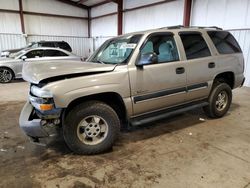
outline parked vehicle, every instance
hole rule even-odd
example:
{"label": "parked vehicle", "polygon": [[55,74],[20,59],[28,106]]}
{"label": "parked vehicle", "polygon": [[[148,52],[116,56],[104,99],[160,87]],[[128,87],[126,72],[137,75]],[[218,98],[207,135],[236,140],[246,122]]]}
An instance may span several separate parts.
{"label": "parked vehicle", "polygon": [[24,62],[48,61],[57,60],[75,60],[80,61],[81,59],[80,57],[73,54],[65,50],[57,48],[47,48],[41,47],[39,48],[32,48],[23,50],[16,53],[12,53],[8,58],[0,58],[0,83],[7,83],[12,81],[13,79],[18,78],[22,78],[22,70]]}
{"label": "parked vehicle", "polygon": [[242,86],[244,79],[243,73],[244,69],[243,54],[237,42],[229,32],[214,28],[195,28],[171,27],[123,35],[106,41],[88,60],[88,62],[81,64],[77,62],[69,64],[68,62],[63,63],[57,62],[45,65],[27,64],[23,71],[24,79],[31,83],[29,100],[25,105],[21,113],[19,122],[22,129],[34,142],[39,142],[41,138],[52,136],[56,133],[58,129],[62,129],[64,140],[72,151],[79,154],[95,154],[103,152],[111,148],[117,138],[120,126],[134,126],[147,123],[202,106],[206,114],[212,118],[220,118],[226,114],[232,101],[232,89]]}
{"label": "parked vehicle", "polygon": [[8,57],[11,53],[15,53],[28,48],[46,47],[51,47],[60,48],[66,50],[70,52],[72,52],[72,50],[70,46],[67,42],[63,41],[40,41],[38,42],[32,42],[30,43],[26,46],[22,48],[13,49],[3,50],[1,53],[1,57]]}

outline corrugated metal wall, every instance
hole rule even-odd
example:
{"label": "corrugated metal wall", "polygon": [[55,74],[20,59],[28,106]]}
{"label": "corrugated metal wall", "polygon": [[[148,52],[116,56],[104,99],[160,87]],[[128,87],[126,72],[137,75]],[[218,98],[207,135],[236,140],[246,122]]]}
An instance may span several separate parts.
{"label": "corrugated metal wall", "polygon": [[[85,57],[89,55],[92,49],[97,49],[103,42],[111,37],[117,35],[117,15],[113,15],[105,17],[93,19],[91,25],[92,25],[91,32],[93,39],[87,39],[87,20],[58,18],[29,15],[25,15],[25,23],[27,38],[21,35],[20,19],[18,14],[12,13],[0,13],[0,50],[11,48],[17,48],[25,45],[27,42],[39,40],[63,40],[69,42],[76,54]],[[191,25],[208,26],[215,25],[227,29],[238,29],[231,31],[239,42],[244,52],[246,66],[245,75],[247,79],[245,84],[250,86],[250,34],[250,30],[242,30],[242,28],[250,28],[250,0],[197,0],[193,0],[191,20]],[[129,11],[125,11],[124,15],[123,30],[124,33],[173,25],[182,24],[183,18],[183,14],[184,0],[177,0],[162,4],[141,9]],[[55,1],[47,0],[23,0],[23,6],[25,11],[34,11],[46,13],[87,17],[87,11]],[[93,8],[91,12],[91,17],[97,17],[106,14],[112,13],[117,11],[117,5],[114,3],[110,3]],[[130,9],[139,6],[161,1],[163,0],[145,0],[141,1],[129,0],[124,0],[124,9]],[[1,1],[1,9],[5,9],[18,10],[18,0]]]}
{"label": "corrugated metal wall", "polygon": [[[128,33],[131,32],[144,30],[164,27],[174,25],[182,25],[183,21],[184,0],[177,0],[175,1],[167,2],[163,4],[153,6],[141,9],[134,10],[130,11],[124,13],[124,20],[123,29],[124,33]],[[124,3],[124,9],[127,9],[137,7],[143,5],[149,4],[150,3],[159,2],[159,0],[147,0],[141,1],[125,0]]]}
{"label": "corrugated metal wall", "polygon": [[[63,18],[46,16],[28,15],[24,15],[24,20],[26,33],[28,36],[26,37],[21,34],[21,29],[20,18],[19,14],[15,13],[4,13],[0,12],[0,51],[5,49],[14,48],[18,48],[24,46],[29,42],[33,41],[46,40],[63,40],[69,43],[72,48],[74,53],[83,57],[88,57],[93,50],[93,39],[87,38],[88,34],[88,25],[87,20],[70,18]],[[83,9],[65,4],[58,1],[44,0],[23,0],[23,7],[24,11],[29,11],[41,13],[57,14],[62,15],[74,16],[83,17],[87,17],[87,11]],[[19,10],[18,0],[11,0],[5,1],[1,0],[1,9]]]}
{"label": "corrugated metal wall", "polygon": [[26,45],[26,41],[25,37],[21,34],[12,34],[4,33],[0,33],[0,51],[7,49],[19,48],[24,46]]}
{"label": "corrugated metal wall", "polygon": [[[91,33],[92,37],[99,37],[112,36],[116,36],[117,34],[117,15],[112,15],[108,16],[94,19],[91,21]],[[103,5],[102,5],[91,9],[91,17],[93,18],[106,14],[117,12],[117,7],[116,3],[108,3]]]}
{"label": "corrugated metal wall", "polygon": [[53,41],[65,41],[69,43],[72,49],[72,51],[73,53],[85,58],[89,57],[90,54],[93,53],[93,40],[92,38],[71,36],[59,36],[41,35],[30,35],[28,38],[28,42],[38,41],[42,40]]}

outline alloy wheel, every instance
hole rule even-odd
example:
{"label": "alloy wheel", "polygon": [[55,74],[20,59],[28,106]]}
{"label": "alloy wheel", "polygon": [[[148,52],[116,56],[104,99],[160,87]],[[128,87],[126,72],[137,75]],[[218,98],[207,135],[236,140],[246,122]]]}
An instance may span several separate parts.
{"label": "alloy wheel", "polygon": [[107,137],[108,129],[108,125],[106,121],[102,118],[101,117],[96,115],[92,115],[85,118],[78,124],[77,133],[78,138],[85,144],[90,145],[95,145],[100,143]]}
{"label": "alloy wheel", "polygon": [[12,79],[12,74],[10,70],[6,69],[0,69],[0,82],[2,83],[6,83],[11,81]]}
{"label": "alloy wheel", "polygon": [[226,107],[228,103],[228,95],[226,91],[222,91],[218,94],[217,99],[215,103],[216,107],[216,109],[219,111],[223,111]]}

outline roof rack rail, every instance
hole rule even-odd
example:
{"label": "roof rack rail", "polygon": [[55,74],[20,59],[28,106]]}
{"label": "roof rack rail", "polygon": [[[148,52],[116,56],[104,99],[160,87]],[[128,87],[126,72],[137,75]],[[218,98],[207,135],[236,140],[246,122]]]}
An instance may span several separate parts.
{"label": "roof rack rail", "polygon": [[164,27],[158,29],[177,29],[184,28],[184,26],[182,25],[176,25],[174,26]]}
{"label": "roof rack rail", "polygon": [[215,26],[187,26],[189,27],[181,25],[175,25],[177,26],[173,26],[158,28],[161,29],[175,29],[188,28],[192,28],[203,29],[207,29],[205,28],[209,29],[224,30],[222,28]]}
{"label": "roof rack rail", "polygon": [[222,28],[215,26],[194,26],[194,28],[204,29],[208,28],[206,29],[213,29],[220,30],[224,30]]}

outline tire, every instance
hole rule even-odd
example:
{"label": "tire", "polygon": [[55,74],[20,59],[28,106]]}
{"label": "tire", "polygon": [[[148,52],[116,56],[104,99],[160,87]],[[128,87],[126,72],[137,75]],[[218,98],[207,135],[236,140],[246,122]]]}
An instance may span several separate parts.
{"label": "tire", "polygon": [[68,114],[63,125],[63,133],[65,142],[72,151],[77,154],[84,154],[88,155],[102,153],[112,148],[113,145],[118,135],[120,128],[120,122],[117,114],[111,107],[104,103],[96,101],[90,101],[81,104],[72,109]]}
{"label": "tire", "polygon": [[13,71],[11,69],[7,68],[0,67],[0,83],[8,83],[12,81],[14,77]]}
{"label": "tire", "polygon": [[[224,116],[228,111],[230,107],[232,100],[232,91],[229,85],[225,83],[222,83],[218,82],[216,83],[215,83],[212,90],[208,100],[209,104],[210,105],[206,106],[203,108],[206,115],[211,118],[220,118]],[[223,101],[223,97],[224,95],[224,99]]]}

